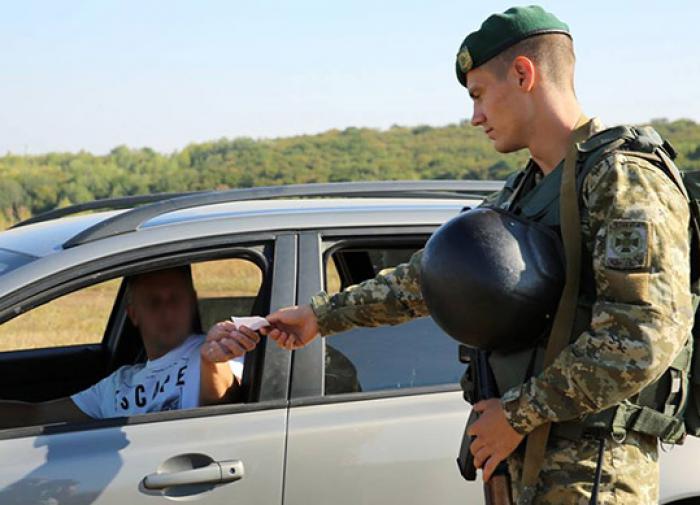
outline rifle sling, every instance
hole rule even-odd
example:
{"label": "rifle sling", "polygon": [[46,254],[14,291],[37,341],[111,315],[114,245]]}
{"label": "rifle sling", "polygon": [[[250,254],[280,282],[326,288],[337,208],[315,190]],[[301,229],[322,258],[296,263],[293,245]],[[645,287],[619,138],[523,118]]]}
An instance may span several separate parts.
{"label": "rifle sling", "polygon": [[[576,188],[576,165],[578,154],[577,144],[587,139],[590,133],[590,122],[583,114],[579,119],[573,132],[564,162],[560,193],[561,230],[566,262],[566,280],[545,351],[544,360],[544,368],[550,365],[570,341],[578,300],[581,265],[581,239],[580,218]],[[532,496],[543,464],[551,423],[546,423],[533,430],[527,437],[522,482],[524,488],[530,488],[524,495]]]}

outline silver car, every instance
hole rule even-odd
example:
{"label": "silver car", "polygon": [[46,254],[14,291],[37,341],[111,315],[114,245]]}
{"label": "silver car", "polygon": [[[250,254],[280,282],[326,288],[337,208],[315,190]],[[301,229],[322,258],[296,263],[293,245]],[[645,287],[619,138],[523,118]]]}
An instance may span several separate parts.
{"label": "silver car", "polygon": [[[427,317],[400,326],[360,329],[316,341],[305,349],[288,353],[264,341],[244,360],[243,403],[155,413],[77,424],[57,424],[0,430],[0,504],[141,505],[187,500],[203,504],[334,505],[399,503],[407,505],[483,503],[481,483],[463,481],[454,463],[469,410],[457,383],[465,367],[458,362],[457,345]],[[124,276],[185,263],[192,265],[202,327],[232,315],[265,314],[280,307],[304,302],[321,289],[334,291],[374,276],[380,269],[400,263],[421,247],[434,229],[466,206],[473,206],[502,183],[486,181],[425,181],[325,184],[125,198],[79,205],[33,218],[0,235],[0,398],[39,401],[65,396],[84,389],[123,365],[144,360],[143,346],[125,314]],[[662,455],[662,502],[679,504],[700,496],[696,470],[700,447],[695,439]]]}

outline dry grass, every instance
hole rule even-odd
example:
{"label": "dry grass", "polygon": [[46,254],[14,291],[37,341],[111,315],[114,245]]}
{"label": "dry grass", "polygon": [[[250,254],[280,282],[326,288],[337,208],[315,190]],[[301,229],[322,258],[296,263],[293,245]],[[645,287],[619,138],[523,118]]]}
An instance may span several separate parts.
{"label": "dry grass", "polygon": [[[122,279],[118,278],[79,290],[45,304],[0,325],[0,351],[66,346],[80,344],[101,342]],[[200,297],[223,297],[252,296],[256,295],[262,282],[262,274],[256,265],[246,260],[238,259],[228,259],[197,263],[192,265],[194,284]]]}
{"label": "dry grass", "polygon": [[327,284],[325,288],[326,292],[330,294],[335,293],[340,291],[341,284],[339,275],[334,263],[330,257],[326,265],[326,282]]}
{"label": "dry grass", "polygon": [[248,260],[236,259],[227,259],[192,264],[194,284],[199,297],[228,297],[255,296],[258,292],[262,283],[262,274],[258,266]]}
{"label": "dry grass", "polygon": [[121,280],[116,279],[89,287],[62,297],[32,310],[9,321],[0,326],[0,351],[61,346],[100,342]]}

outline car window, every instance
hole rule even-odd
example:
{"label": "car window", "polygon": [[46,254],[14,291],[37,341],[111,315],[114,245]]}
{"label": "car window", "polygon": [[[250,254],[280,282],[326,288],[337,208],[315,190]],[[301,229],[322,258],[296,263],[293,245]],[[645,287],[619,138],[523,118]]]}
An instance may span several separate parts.
{"label": "car window", "polygon": [[215,323],[233,316],[243,316],[252,315],[255,301],[262,285],[262,273],[259,266],[249,260],[238,258],[207,261],[192,264],[192,272],[194,287],[197,292],[200,315],[204,332]]}
{"label": "car window", "polygon": [[57,298],[12,319],[0,325],[0,352],[42,348],[61,347],[85,344],[94,344],[102,341],[114,302],[121,282],[119,278],[90,286]]}
{"label": "car window", "polygon": [[33,256],[15,251],[0,248],[0,276],[8,273],[37,259],[35,256]]}
{"label": "car window", "polygon": [[[457,383],[465,367],[458,361],[458,345],[437,326],[430,317],[413,320],[400,325],[356,329],[326,338],[325,395],[409,388]],[[338,249],[326,257],[326,290],[331,293],[376,275],[382,269],[395,266],[408,260],[419,247],[385,248],[353,248]]]}

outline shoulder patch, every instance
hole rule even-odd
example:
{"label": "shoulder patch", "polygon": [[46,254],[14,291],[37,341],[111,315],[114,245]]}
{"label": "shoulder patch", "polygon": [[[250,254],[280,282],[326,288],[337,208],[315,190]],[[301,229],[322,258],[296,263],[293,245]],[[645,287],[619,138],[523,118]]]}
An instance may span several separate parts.
{"label": "shoulder patch", "polygon": [[605,263],[606,268],[622,270],[630,270],[647,268],[649,260],[649,246],[651,230],[651,225],[649,221],[631,220],[613,220],[607,227]]}

